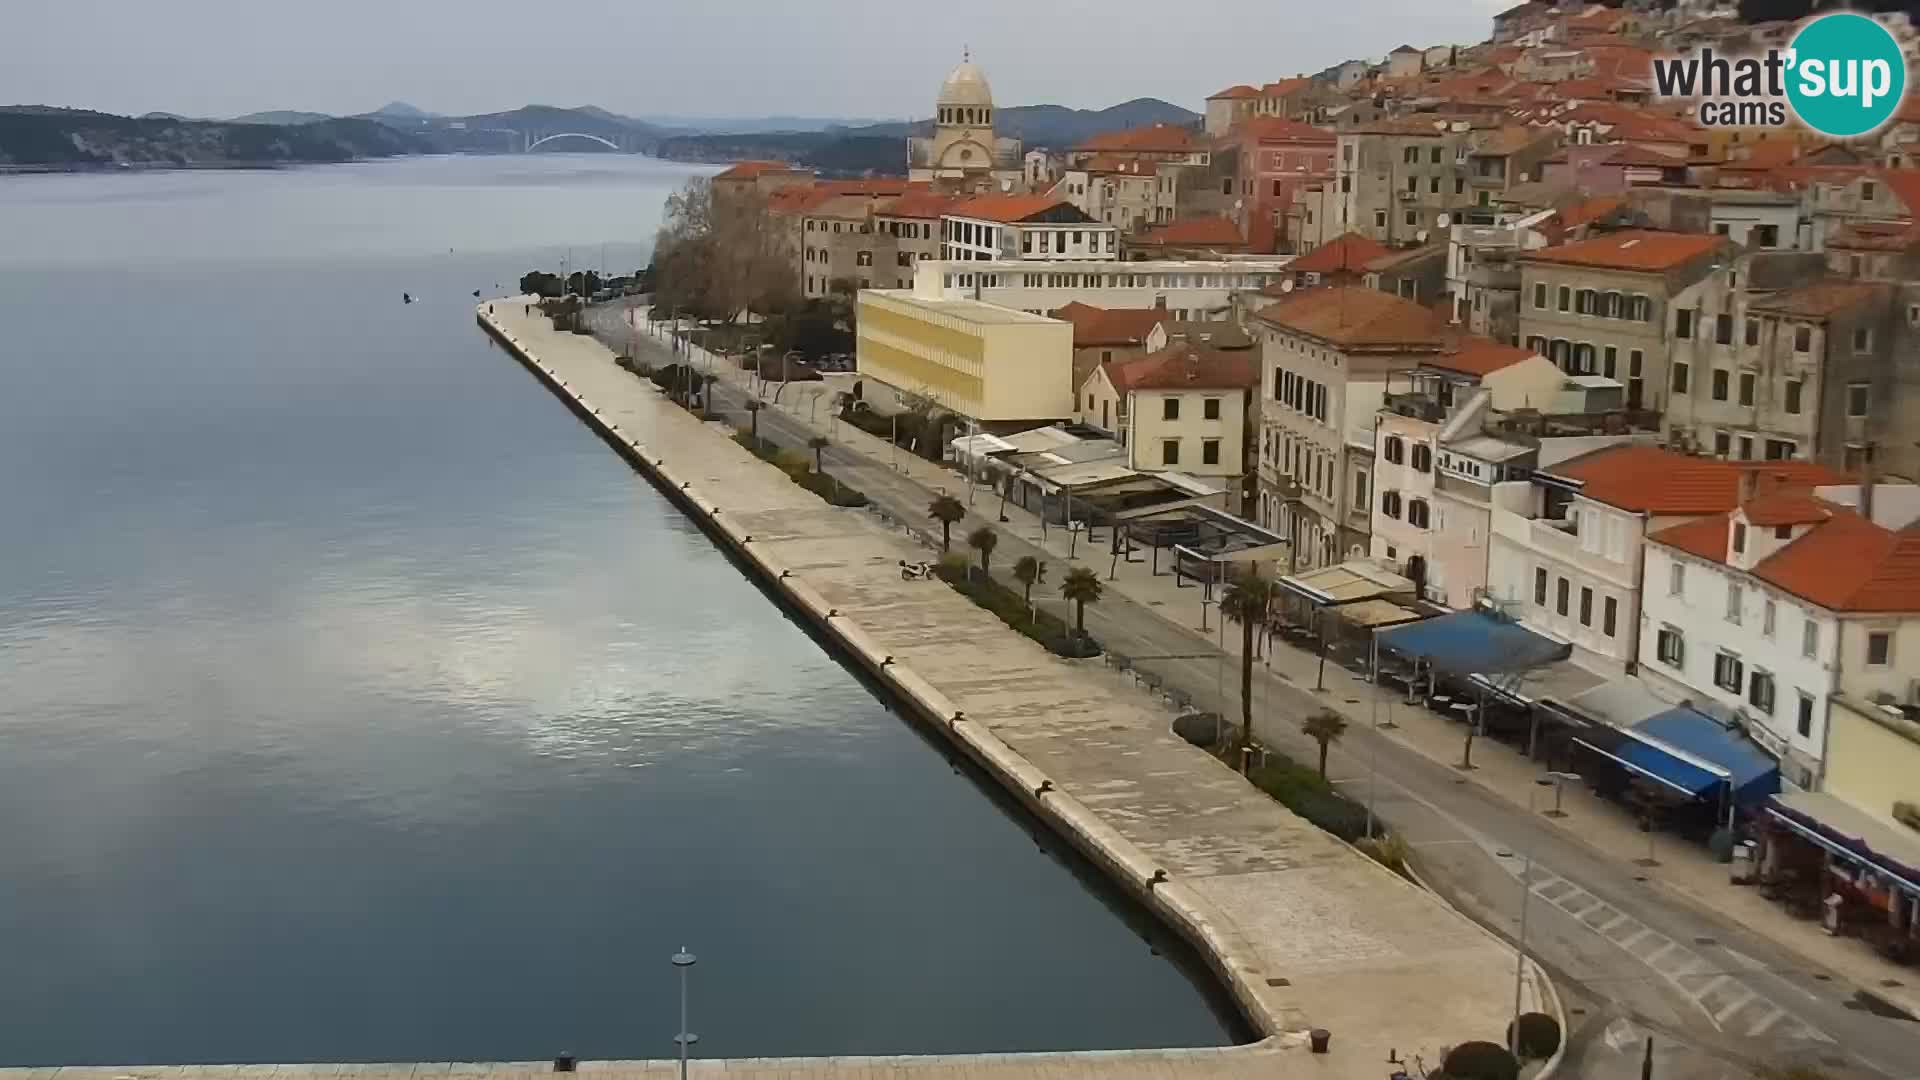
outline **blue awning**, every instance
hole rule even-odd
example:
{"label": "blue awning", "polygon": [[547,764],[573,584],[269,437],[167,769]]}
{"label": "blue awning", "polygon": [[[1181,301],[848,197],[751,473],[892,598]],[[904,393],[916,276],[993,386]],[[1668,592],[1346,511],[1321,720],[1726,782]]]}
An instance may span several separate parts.
{"label": "blue awning", "polygon": [[1582,732],[1574,741],[1622,765],[1634,773],[1691,798],[1702,799],[1729,793],[1736,804],[1753,804],[1780,790],[1777,763],[1737,731],[1728,729],[1712,717],[1681,705],[1661,712],[1629,728],[1598,726]]}
{"label": "blue awning", "polygon": [[1508,619],[1480,610],[1465,610],[1382,631],[1377,636],[1380,645],[1402,655],[1427,661],[1439,670],[1457,677],[1524,671],[1571,656],[1571,645],[1544,637]]}

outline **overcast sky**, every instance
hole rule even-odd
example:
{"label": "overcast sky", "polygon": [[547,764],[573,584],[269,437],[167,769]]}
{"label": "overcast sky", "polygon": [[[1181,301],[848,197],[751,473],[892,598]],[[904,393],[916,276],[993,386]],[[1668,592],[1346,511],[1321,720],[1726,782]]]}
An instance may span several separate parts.
{"label": "overcast sky", "polygon": [[595,104],[627,114],[928,116],[940,80],[969,44],[1002,105],[1048,103],[1098,108],[1143,95],[1198,109],[1206,95],[1232,83],[1268,81],[1355,57],[1379,58],[1398,44],[1465,44],[1488,36],[1490,15],[1512,0],[1065,0],[579,0],[550,4],[503,0],[9,0],[0,42],[0,104],[56,104],[132,114],[156,110],[219,118],[267,108],[360,113],[397,98],[439,113],[464,114],[540,104]]}

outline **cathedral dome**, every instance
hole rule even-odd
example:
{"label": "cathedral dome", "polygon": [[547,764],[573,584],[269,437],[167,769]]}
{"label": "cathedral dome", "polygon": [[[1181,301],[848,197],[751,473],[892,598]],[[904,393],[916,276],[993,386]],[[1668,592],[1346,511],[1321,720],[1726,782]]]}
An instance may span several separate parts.
{"label": "cathedral dome", "polygon": [[942,86],[937,104],[941,106],[958,106],[991,107],[993,103],[990,86],[983,72],[969,60],[965,60],[951,71]]}

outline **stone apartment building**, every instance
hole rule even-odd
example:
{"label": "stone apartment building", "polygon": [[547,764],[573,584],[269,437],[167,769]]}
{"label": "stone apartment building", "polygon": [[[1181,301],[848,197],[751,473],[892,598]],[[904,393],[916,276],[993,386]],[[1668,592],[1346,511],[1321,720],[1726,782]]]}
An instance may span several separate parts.
{"label": "stone apartment building", "polygon": [[[1603,376],[1623,383],[1627,408],[1661,410],[1667,401],[1669,343],[1696,334],[1697,306],[1693,301],[1709,277],[1731,273],[1733,245],[1725,238],[1707,235],[1628,230],[1599,234],[1582,241],[1525,252],[1519,256],[1521,283],[1519,330],[1522,346],[1541,352],[1570,374]],[[1680,392],[1691,386],[1690,369]]]}
{"label": "stone apartment building", "polygon": [[923,261],[942,258],[941,217],[960,200],[950,196],[928,192],[910,192],[895,199],[879,204],[874,211],[875,234],[888,239],[879,243],[872,278],[879,287],[907,289],[912,287],[917,267]]}
{"label": "stone apartment building", "polygon": [[1912,222],[1920,211],[1920,168],[1861,170],[1829,181],[1816,181],[1812,186],[1810,204],[1813,250],[1825,250],[1828,237],[1848,226],[1866,223]]}
{"label": "stone apartment building", "polygon": [[1255,392],[1259,378],[1259,353],[1251,348],[1225,350],[1175,340],[1144,356],[1101,363],[1079,387],[1078,420],[1112,432],[1128,450],[1128,466],[1140,472],[1178,472],[1201,479],[1228,493],[1227,509],[1237,512],[1246,498],[1247,451],[1258,420]]}
{"label": "stone apartment building", "polygon": [[1367,123],[1338,133],[1333,179],[1321,186],[1310,220],[1301,222],[1302,241],[1313,247],[1350,230],[1390,247],[1423,243],[1441,228],[1437,219],[1475,204],[1476,196],[1469,186],[1469,148],[1473,134],[1465,121],[1398,119]]}

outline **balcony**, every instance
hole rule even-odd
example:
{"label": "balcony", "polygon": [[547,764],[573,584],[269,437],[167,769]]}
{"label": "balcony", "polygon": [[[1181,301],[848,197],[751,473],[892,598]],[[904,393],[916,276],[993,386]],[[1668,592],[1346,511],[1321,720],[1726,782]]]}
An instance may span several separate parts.
{"label": "balcony", "polygon": [[1393,414],[1436,424],[1444,422],[1447,411],[1434,395],[1416,392],[1385,394],[1385,409]]}
{"label": "balcony", "polygon": [[1466,279],[1469,286],[1490,290],[1517,291],[1521,284],[1520,272],[1517,264],[1505,261],[1485,261],[1476,264],[1469,270]]}

